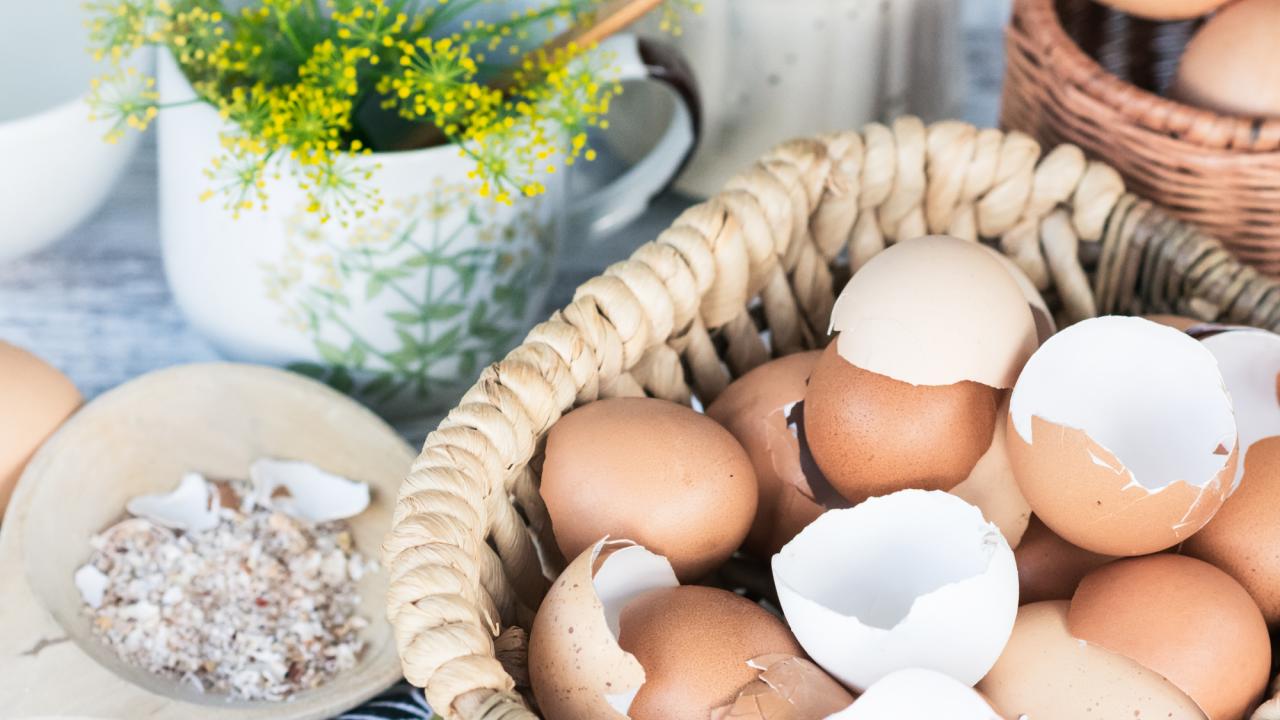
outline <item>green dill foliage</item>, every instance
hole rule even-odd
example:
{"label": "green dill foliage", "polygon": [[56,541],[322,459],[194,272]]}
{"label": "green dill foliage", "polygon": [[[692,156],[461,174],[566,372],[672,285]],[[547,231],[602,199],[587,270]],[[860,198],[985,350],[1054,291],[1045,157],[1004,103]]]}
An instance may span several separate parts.
{"label": "green dill foliage", "polygon": [[[540,44],[561,29],[590,21],[604,0],[552,0],[531,9],[509,10],[498,0],[253,0],[234,4],[220,0],[89,0],[93,51],[110,69],[94,83],[94,114],[111,122],[110,140],[131,129],[145,129],[163,108],[153,79],[139,74],[128,61],[134,51],[146,45],[169,50],[198,95],[189,101],[212,104],[232,129],[221,138],[223,152],[206,171],[211,183],[205,197],[221,196],[232,213],[266,206],[267,179],[288,172],[306,192],[311,210],[325,219],[359,217],[381,202],[364,183],[377,166],[357,158],[388,145],[385,128],[431,128],[476,163],[472,177],[478,194],[509,205],[515,197],[541,195],[545,176],[595,154],[588,146],[588,130],[605,125],[611,100],[621,91],[602,60],[575,46],[546,50]],[[662,26],[678,32],[677,7],[695,8],[694,0],[669,0],[662,10]],[[509,80],[496,87],[492,80],[505,73]]]}

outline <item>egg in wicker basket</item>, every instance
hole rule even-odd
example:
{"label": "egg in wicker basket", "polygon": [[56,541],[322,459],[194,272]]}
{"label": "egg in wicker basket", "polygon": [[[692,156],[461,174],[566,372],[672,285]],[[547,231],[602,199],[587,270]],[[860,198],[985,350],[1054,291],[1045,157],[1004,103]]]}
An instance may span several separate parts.
{"label": "egg in wicker basket", "polygon": [[[405,673],[442,715],[470,720],[538,718],[528,699],[527,630],[562,563],[556,545],[539,485],[548,430],[566,412],[602,398],[643,396],[708,406],[737,378],[770,360],[826,346],[834,300],[851,275],[889,245],[919,236],[941,233],[986,244],[1007,256],[1042,293],[1061,327],[1100,315],[1177,314],[1204,321],[1279,328],[1280,286],[1237,263],[1215,240],[1126,191],[1118,173],[1069,144],[1046,150],[1027,136],[947,121],[928,125],[906,116],[888,126],[876,124],[854,131],[784,143],[729,182],[722,193],[686,211],[661,235],[577,289],[573,302],[536,327],[505,359],[489,367],[426,442],[402,488],[383,555],[392,579],[387,606]],[[734,560],[718,573],[719,580],[759,599],[773,593],[767,566]]]}

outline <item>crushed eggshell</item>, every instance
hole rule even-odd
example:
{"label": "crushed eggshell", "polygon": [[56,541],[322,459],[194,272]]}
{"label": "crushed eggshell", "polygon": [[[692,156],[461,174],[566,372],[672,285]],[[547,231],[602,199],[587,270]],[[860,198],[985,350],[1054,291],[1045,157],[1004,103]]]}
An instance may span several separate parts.
{"label": "crushed eggshell", "polygon": [[216,527],[220,521],[219,512],[221,505],[220,496],[213,484],[207,481],[203,475],[193,472],[184,474],[177,488],[168,493],[142,495],[129,500],[125,509],[131,514],[170,529],[188,531],[204,531]]}
{"label": "crushed eggshell", "polygon": [[980,694],[968,686],[943,673],[922,668],[908,668],[891,673],[877,682],[848,707],[830,716],[826,720],[938,720],[942,718],[949,720],[1003,720],[1000,716]]}
{"label": "crushed eggshell", "polygon": [[545,715],[564,720],[593,720],[601,718],[625,718],[646,676],[637,659],[618,645],[622,607],[637,596],[654,588],[675,587],[679,584],[668,560],[630,541],[605,538],[586,550],[569,564],[550,589],[538,611],[530,635],[528,664],[533,691]]}
{"label": "crushed eggshell", "polygon": [[1077,546],[1100,554],[1126,556],[1156,552],[1178,544],[1205,525],[1227,498],[1237,468],[1237,432],[1231,404],[1214,356],[1200,343],[1180,331],[1139,318],[1111,316],[1083,321],[1054,335],[1030,358],[1012,393],[1008,431],[1008,455],[1022,493],[1037,516],[1057,534]]}
{"label": "crushed eggshell", "polygon": [[836,341],[839,354],[853,366],[913,385],[943,386],[971,380],[994,388],[1012,388],[1023,365],[1039,344],[1035,320],[1022,290],[1004,265],[978,244],[946,236],[928,236],[900,242],[875,256],[853,276],[834,304],[830,331],[841,333]]}
{"label": "crushed eggshell", "polygon": [[74,581],[85,604],[94,609],[101,607],[108,584],[108,577],[94,565],[86,564],[78,569],[74,574]]}
{"label": "crushed eggshell", "polygon": [[773,558],[773,572],[784,615],[802,646],[821,667],[849,687],[861,692],[895,670],[916,667],[938,670],[969,686],[978,681],[996,660],[1013,627],[1018,601],[1018,579],[1013,553],[998,527],[984,519],[979,509],[954,496],[940,491],[907,490],[868,500],[853,508],[828,511],[803,531]]}
{"label": "crushed eggshell", "polygon": [[746,685],[731,705],[714,709],[709,720],[821,720],[847,706],[854,698],[848,691],[816,665],[804,658],[781,654],[773,654],[752,659],[747,665],[761,671],[758,679]]}
{"label": "crushed eggshell", "polygon": [[365,483],[354,481],[325,471],[306,462],[274,459],[260,459],[251,464],[249,473],[255,501],[264,507],[272,508],[297,519],[315,523],[320,523],[351,518],[363,512],[370,504],[370,487]]}

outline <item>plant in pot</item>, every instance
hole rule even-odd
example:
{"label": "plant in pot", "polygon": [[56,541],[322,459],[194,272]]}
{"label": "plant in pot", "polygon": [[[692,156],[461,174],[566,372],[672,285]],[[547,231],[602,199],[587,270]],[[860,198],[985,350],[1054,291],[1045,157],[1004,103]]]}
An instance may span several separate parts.
{"label": "plant in pot", "polygon": [[[613,212],[609,198],[657,191],[678,169],[693,143],[697,102],[667,83],[677,101],[666,135],[634,169],[590,198],[567,199],[566,169],[596,155],[592,145],[623,82],[669,78],[631,37],[615,37],[598,47],[546,41],[557,32],[592,22],[604,0],[552,0],[536,3],[475,0],[102,0],[90,4],[96,15],[90,32],[100,55],[116,68],[97,84],[97,112],[114,120],[115,132],[146,127],[158,114],[161,233],[168,281],[187,319],[224,354],[234,359],[287,366],[354,394],[394,421],[410,422],[451,404],[483,365],[506,353],[543,312],[543,301],[552,280],[562,217],[577,203],[600,215]],[[161,47],[155,78],[138,78],[115,62],[144,44]]]}

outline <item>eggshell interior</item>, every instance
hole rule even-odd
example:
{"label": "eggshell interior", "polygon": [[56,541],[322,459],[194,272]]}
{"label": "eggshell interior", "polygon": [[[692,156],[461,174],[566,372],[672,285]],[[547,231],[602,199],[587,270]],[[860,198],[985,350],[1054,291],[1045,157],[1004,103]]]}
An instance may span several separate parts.
{"label": "eggshell interior", "polygon": [[1100,720],[1204,720],[1205,716],[1189,697],[1160,675],[1129,658],[1074,638],[1067,628],[1068,600],[1031,603],[1021,607],[1011,636],[999,660],[977,687],[1005,717],[1033,720],[1080,720],[1085,717]]}
{"label": "eggshell interior", "polygon": [[968,380],[999,388],[1012,387],[1023,364],[1038,345],[1035,322],[1022,291],[1004,265],[978,244],[946,236],[928,236],[901,242],[876,255],[853,276],[833,306],[831,329],[841,335],[836,341],[840,355],[857,367],[914,385],[949,385]]}
{"label": "eggshell interior", "polygon": [[644,669],[634,656],[622,650],[618,642],[621,611],[630,601],[649,590],[679,585],[668,561],[629,541],[600,541],[573,560],[552,586],[539,609],[530,634],[528,661],[532,689],[545,715],[565,720],[590,720],[596,718],[624,719],[645,678]]}
{"label": "eggshell interior", "polygon": [[997,412],[991,444],[975,465],[968,477],[949,491],[980,509],[986,519],[998,526],[1012,548],[1017,548],[1021,542],[1031,517],[1031,510],[1016,481],[1009,460],[1006,435],[1008,408],[1008,394],[1006,393]]}
{"label": "eggshell interior", "polygon": [[1012,627],[1017,607],[1017,576],[1012,552],[998,528],[985,520],[977,508],[944,492],[909,490],[869,500],[853,508],[827,511],[773,558],[773,572],[785,617],[805,650],[822,667],[846,685],[861,692],[894,670],[916,667],[939,670],[970,686],[993,665]]}
{"label": "eggshell interior", "polygon": [[1067,621],[1072,636],[1132,659],[1163,676],[1193,699],[1211,720],[1239,720],[1264,691],[1270,678],[1271,648],[1264,617],[1243,587],[1221,570],[1201,561],[1171,553],[1119,560],[1099,568],[1084,578],[1071,600]]}
{"label": "eggshell interior", "polygon": [[1106,317],[1083,321],[1055,335],[1029,360],[1012,394],[1008,440],[1011,464],[1023,493],[1033,510],[1052,530],[1075,545],[1106,555],[1136,555],[1159,551],[1180,542],[1208,522],[1229,494],[1236,461],[1236,427],[1231,405],[1213,355],[1198,342],[1177,330],[1138,318]]}
{"label": "eggshell interior", "polygon": [[947,675],[932,670],[913,668],[896,671],[879,680],[847,708],[830,716],[829,720],[938,720],[943,717],[952,720],[1003,720],[988,702],[977,692]]}
{"label": "eggshell interior", "polygon": [[1233,484],[1233,490],[1239,486],[1245,473],[1249,449],[1259,440],[1280,435],[1280,335],[1263,330],[1237,329],[1215,334],[1204,338],[1201,342],[1215,358],[1233,405],[1243,462],[1238,465]]}

